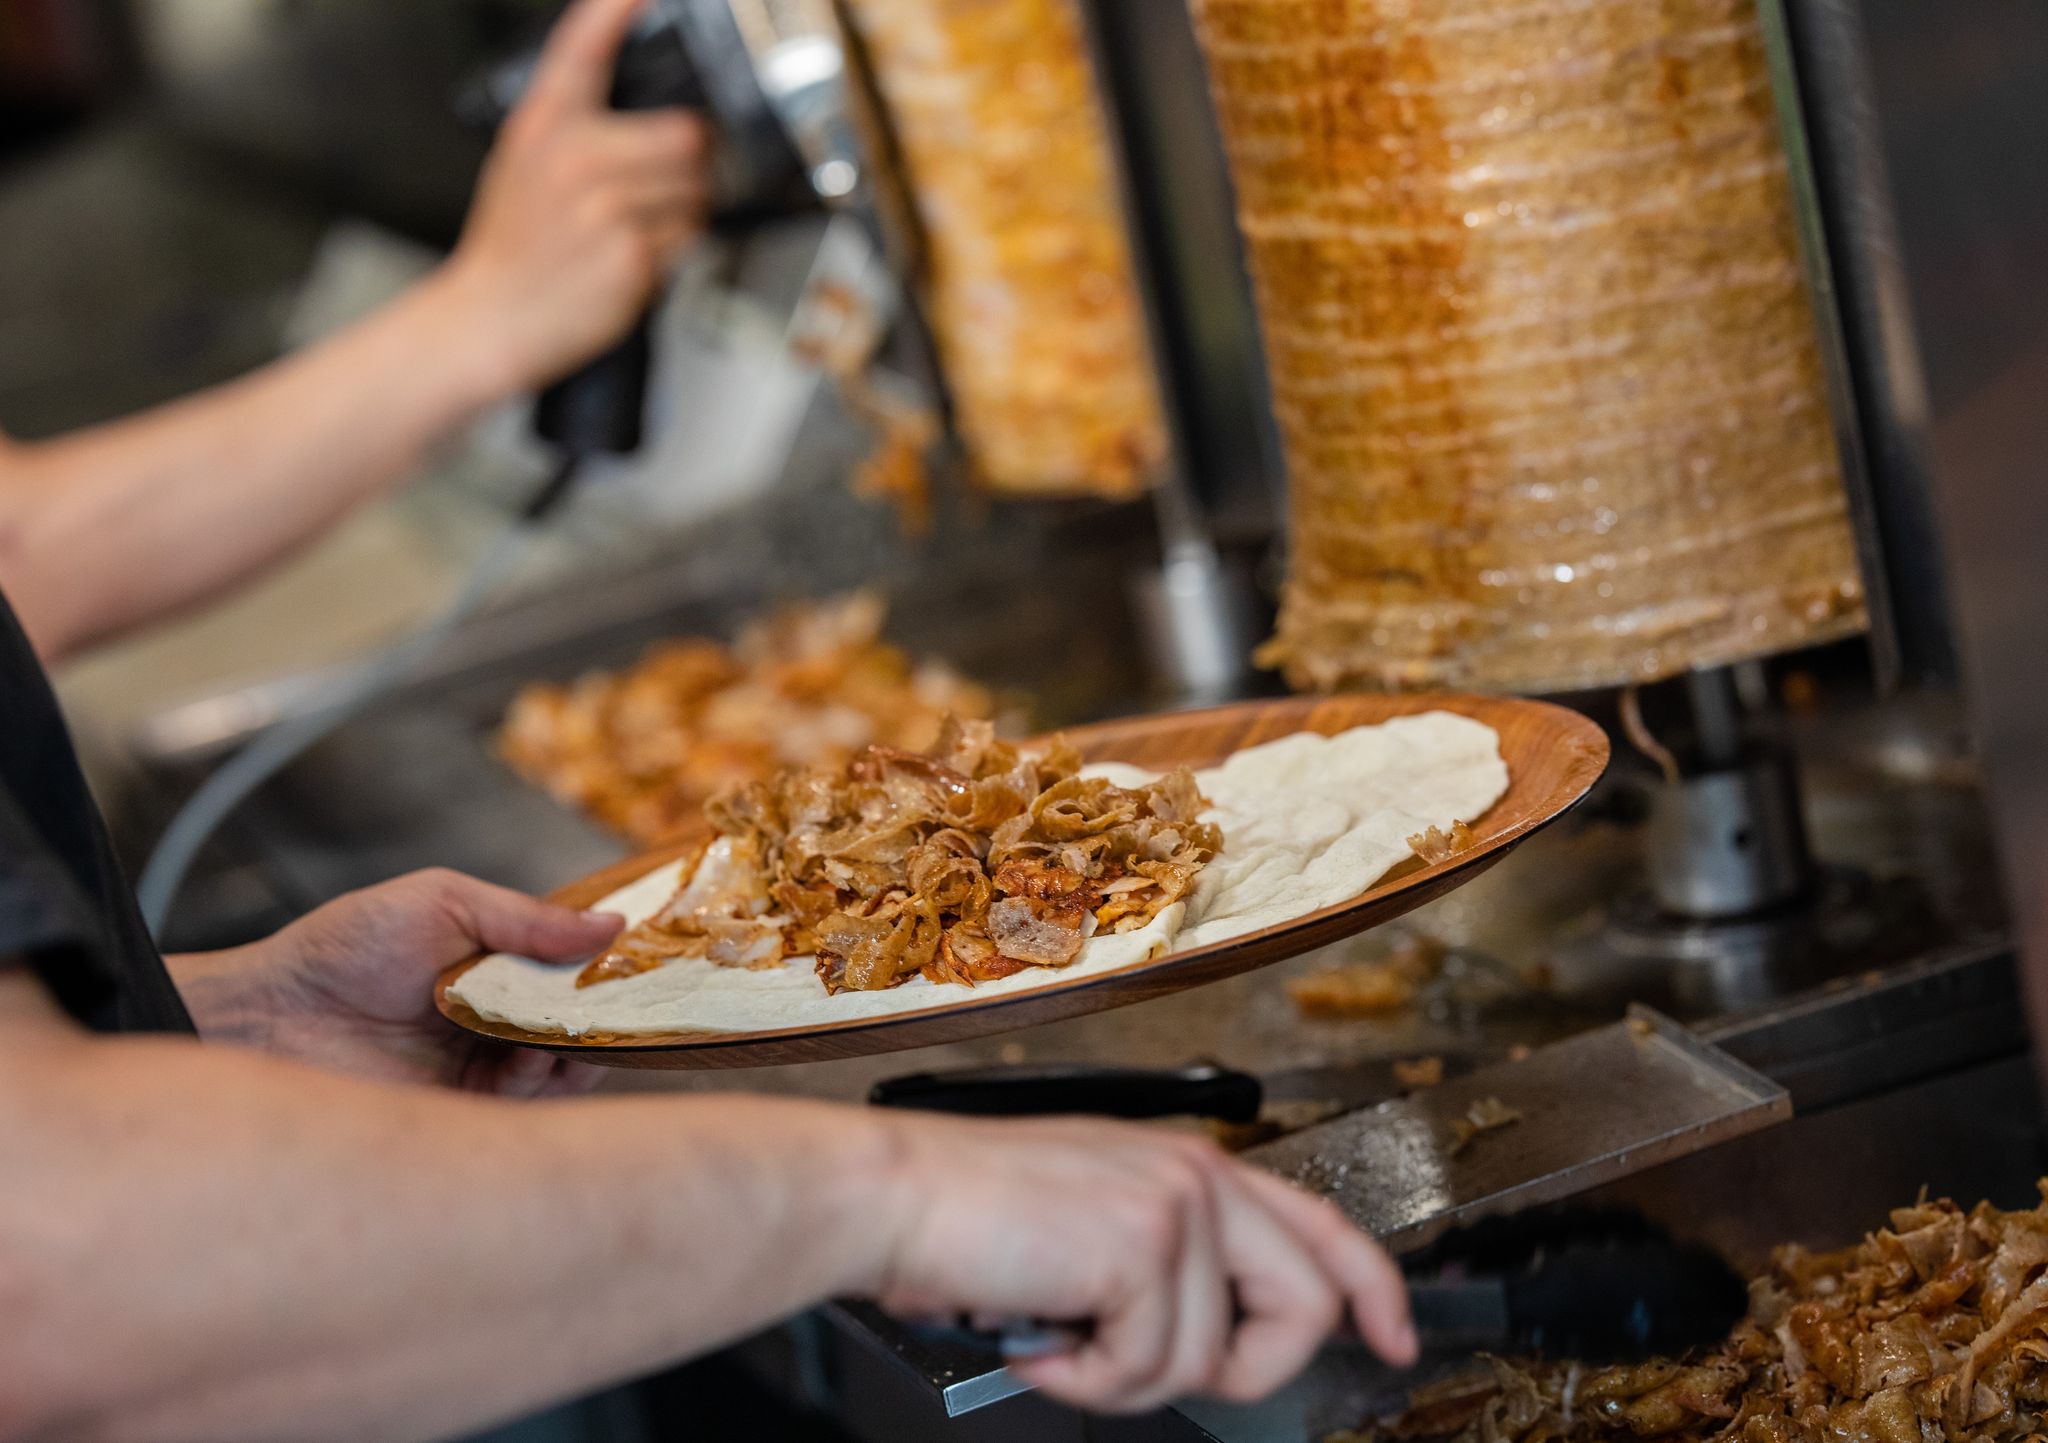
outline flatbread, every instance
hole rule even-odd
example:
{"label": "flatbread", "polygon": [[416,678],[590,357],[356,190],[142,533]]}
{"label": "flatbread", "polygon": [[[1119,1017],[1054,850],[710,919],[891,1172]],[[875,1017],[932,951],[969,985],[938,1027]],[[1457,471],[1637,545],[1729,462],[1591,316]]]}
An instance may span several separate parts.
{"label": "flatbread", "polygon": [[1454,713],[1430,712],[1328,737],[1303,732],[1240,752],[1198,778],[1225,836],[1224,850],[1199,876],[1175,950],[1209,945],[1347,901],[1363,892],[1414,853],[1407,839],[1433,826],[1447,830],[1458,821],[1474,822],[1505,794],[1510,778],[1493,728]]}
{"label": "flatbread", "polygon": [[[916,979],[891,991],[826,994],[806,956],[764,972],[722,968],[701,959],[682,959],[651,972],[578,990],[576,967],[548,965],[502,954],[486,959],[457,980],[450,994],[484,1018],[534,1032],[580,1037],[706,1032],[749,1033],[897,1016],[990,1000],[1129,968],[1165,955],[1256,931],[1356,897],[1413,854],[1407,838],[1425,830],[1477,819],[1506,792],[1509,776],[1493,729],[1455,713],[1430,712],[1326,737],[1303,733],[1244,750],[1196,776],[1224,833],[1224,852],[1204,869],[1188,901],[1167,908],[1140,931],[1090,938],[1075,963],[1063,969],[1034,968],[971,988]],[[681,884],[683,862],[660,868],[597,904],[635,924],[657,912]],[[1086,769],[1128,786],[1151,780],[1154,774],[1108,762]]]}

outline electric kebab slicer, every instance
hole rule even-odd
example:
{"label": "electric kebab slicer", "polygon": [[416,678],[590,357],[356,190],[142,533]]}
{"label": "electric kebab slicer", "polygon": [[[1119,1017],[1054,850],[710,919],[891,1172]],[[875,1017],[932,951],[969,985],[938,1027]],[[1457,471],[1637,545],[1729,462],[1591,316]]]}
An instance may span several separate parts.
{"label": "electric kebab slicer", "polygon": [[[857,208],[865,199],[867,167],[851,113],[845,49],[826,0],[654,0],[636,23],[619,56],[611,103],[620,110],[691,109],[705,114],[714,135],[711,163],[713,230],[730,236],[821,203],[836,210]],[[566,494],[576,463],[595,455],[631,455],[641,446],[653,357],[651,314],[612,350],[544,391],[536,405],[535,428],[564,458],[563,470],[529,509],[535,516]],[[527,90],[540,49],[535,44],[474,82],[458,102],[467,116],[492,126],[503,121]]]}

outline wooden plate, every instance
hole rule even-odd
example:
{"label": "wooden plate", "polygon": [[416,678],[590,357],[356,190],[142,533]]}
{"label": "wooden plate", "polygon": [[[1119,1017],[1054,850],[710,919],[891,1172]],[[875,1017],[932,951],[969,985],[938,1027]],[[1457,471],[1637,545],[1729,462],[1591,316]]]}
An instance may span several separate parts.
{"label": "wooden plate", "polygon": [[[1118,760],[1157,770],[1215,765],[1234,752],[1303,730],[1329,735],[1407,715],[1439,709],[1475,718],[1496,730],[1510,774],[1509,790],[1485,816],[1472,822],[1474,845],[1434,866],[1410,864],[1351,901],[1225,941],[1075,980],[977,1002],[969,992],[958,1002],[919,1013],[750,1033],[700,1032],[573,1040],[491,1023],[448,995],[449,985],[480,958],[457,965],[442,976],[435,995],[441,1011],[457,1025],[484,1036],[619,1067],[673,1069],[764,1066],[857,1056],[933,1045],[1022,1028],[1141,1001],[1214,981],[1308,952],[1390,921],[1476,877],[1523,840],[1579,802],[1606,768],[1611,748],[1595,722],[1560,706],[1516,699],[1424,694],[1344,696],[1247,703],[1210,710],[1107,722],[1065,733],[1089,761]],[[679,846],[624,861],[558,891],[554,900],[585,908],[689,849]]]}

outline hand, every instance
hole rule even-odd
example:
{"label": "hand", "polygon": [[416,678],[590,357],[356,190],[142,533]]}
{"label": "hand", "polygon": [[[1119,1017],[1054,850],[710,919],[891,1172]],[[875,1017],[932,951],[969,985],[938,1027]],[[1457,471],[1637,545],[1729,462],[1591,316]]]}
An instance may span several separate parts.
{"label": "hand", "polygon": [[1400,1273],[1383,1252],[1331,1205],[1232,1159],[1206,1140],[1144,1128],[1072,1121],[995,1124],[901,1117],[899,1185],[885,1265],[873,1293],[888,1310],[906,1317],[956,1316],[1093,1324],[1091,1340],[1073,1354],[1013,1362],[1011,1371],[1056,1399],[1094,1411],[1138,1412],[1193,1394],[1253,1402],[1295,1377],[1349,1311],[1366,1341],[1390,1363],[1412,1364],[1418,1349]]}
{"label": "hand", "polygon": [[172,959],[172,970],[204,1037],[242,1042],[324,1068],[389,1081],[438,1084],[514,1096],[541,1096],[589,1089],[602,1071],[539,1051],[488,1044],[451,1027],[433,1006],[432,986],[441,970],[479,951],[509,951],[544,961],[575,962],[604,947],[619,932],[621,918],[564,909],[448,871],[424,871],[342,897],[259,943],[227,953]]}
{"label": "hand", "polygon": [[643,0],[576,0],[557,25],[539,61],[527,95],[505,124],[486,164],[460,243],[434,284],[455,312],[440,321],[446,333],[472,341],[500,396],[539,388],[567,374],[617,341],[642,313],[678,256],[701,231],[707,190],[705,129],[695,116],[683,111],[619,113],[608,107],[616,57]]}

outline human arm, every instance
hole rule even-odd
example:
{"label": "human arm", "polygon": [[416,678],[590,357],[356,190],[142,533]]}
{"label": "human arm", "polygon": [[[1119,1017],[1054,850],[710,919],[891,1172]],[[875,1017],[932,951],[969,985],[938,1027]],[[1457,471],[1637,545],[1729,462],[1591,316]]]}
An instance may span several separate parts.
{"label": "human arm", "polygon": [[0,1439],[220,1440],[301,1435],[312,1418],[329,1437],[439,1437],[691,1354],[864,1279],[877,1254],[855,1225],[886,1186],[892,1161],[878,1132],[836,1125],[824,1110],[731,1100],[712,1106],[662,1100],[518,1105],[453,1093],[387,1088],[328,1076],[248,1053],[178,1042],[88,1038],[46,1014],[29,1028],[17,980],[0,1074],[0,1352]]}
{"label": "human arm", "polygon": [[704,134],[695,119],[680,112],[617,114],[606,108],[613,58],[641,0],[579,0],[555,31],[528,98],[508,121],[487,164],[462,239],[448,262],[402,297],[337,336],[234,382],[126,420],[41,443],[0,443],[0,580],[43,657],[51,660],[208,598],[278,561],[415,469],[430,451],[491,405],[554,380],[599,352],[634,322],[678,252],[696,235],[702,209]]}
{"label": "human arm", "polygon": [[866,1295],[900,1311],[1096,1320],[1095,1340],[1076,1357],[1019,1365],[1054,1396],[1093,1407],[1133,1408],[1199,1390],[1246,1398],[1276,1386],[1301,1363],[1349,1300],[1368,1338],[1404,1360],[1413,1353],[1392,1265],[1335,1213],[1185,1137],[1094,1123],[982,1124],[733,1096],[514,1102],[337,1078],[237,1049],[87,1036],[59,1018],[24,974],[0,972],[0,1005],[11,1039],[0,1060],[0,1438],[232,1442],[299,1432],[314,1418],[330,1436],[360,1439],[442,1437],[701,1352],[829,1296]]}

